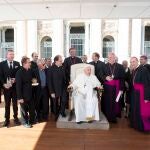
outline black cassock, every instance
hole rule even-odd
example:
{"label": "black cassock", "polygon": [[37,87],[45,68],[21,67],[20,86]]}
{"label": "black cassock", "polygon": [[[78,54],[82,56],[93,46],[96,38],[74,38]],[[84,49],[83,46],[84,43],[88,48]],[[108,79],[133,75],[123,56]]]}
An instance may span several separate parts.
{"label": "black cassock", "polygon": [[[54,64],[53,66],[48,69],[47,73],[48,79],[47,77],[48,87],[50,94],[55,93],[55,98],[53,99],[54,105],[54,111],[57,116],[59,112],[58,112],[59,110],[62,115],[65,111],[65,108],[67,100],[66,95],[67,86],[66,83],[66,79],[65,72],[63,66],[61,66],[59,67]],[[61,105],[59,109],[58,106],[59,108],[58,103],[58,99],[60,98]]]}
{"label": "black cassock", "polygon": [[145,64],[144,66],[144,68],[145,66],[150,73],[150,64]]}
{"label": "black cassock", "polygon": [[31,62],[31,69],[37,69],[38,67],[36,62],[32,61]]}
{"label": "black cassock", "polygon": [[71,65],[78,64],[78,63],[82,63],[82,60],[81,59],[77,57],[72,57],[74,58],[70,57],[66,57],[68,58],[65,58],[63,66],[64,66],[65,72],[67,83],[71,82],[70,81],[70,77]]}
{"label": "black cassock", "polygon": [[[132,127],[138,130],[143,131],[150,131],[150,74],[146,67],[141,66],[136,69],[136,70],[132,72],[132,88],[131,105],[131,112],[130,119],[131,127]],[[146,104],[145,100],[149,101]]]}
{"label": "black cassock", "polygon": [[101,61],[98,60],[97,62],[91,61],[93,62],[91,62],[88,64],[94,65],[95,69],[95,74],[99,81],[103,84],[105,79],[103,78],[105,73],[105,63]]}
{"label": "black cassock", "polygon": [[105,73],[104,77],[106,80],[106,76],[112,76],[114,80],[108,81],[105,80],[104,85],[104,92],[102,96],[102,110],[106,116],[109,122],[114,122],[118,121],[116,119],[117,117],[121,117],[121,101],[117,102],[116,101],[117,96],[119,92],[124,90],[124,76],[125,74],[123,66],[117,63],[115,63],[112,65],[109,63],[108,62],[105,66]]}

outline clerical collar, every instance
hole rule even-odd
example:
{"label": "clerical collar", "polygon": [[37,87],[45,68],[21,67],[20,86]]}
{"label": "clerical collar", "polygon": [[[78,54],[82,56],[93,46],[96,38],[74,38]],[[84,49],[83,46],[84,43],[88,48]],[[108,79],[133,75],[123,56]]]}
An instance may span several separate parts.
{"label": "clerical collar", "polygon": [[139,64],[135,69],[132,70],[135,71],[139,68]]}
{"label": "clerical collar", "polygon": [[59,68],[60,67],[62,66],[60,66],[55,64],[55,66]]}
{"label": "clerical collar", "polygon": [[112,66],[113,66],[117,63],[110,64],[112,63],[108,63]]}
{"label": "clerical collar", "polygon": [[76,57],[70,57],[71,64],[75,64],[76,62]]}
{"label": "clerical collar", "polygon": [[27,68],[23,67],[24,70],[27,71],[31,68]]}
{"label": "clerical collar", "polygon": [[75,55],[73,58],[71,55],[71,59],[75,59]]}

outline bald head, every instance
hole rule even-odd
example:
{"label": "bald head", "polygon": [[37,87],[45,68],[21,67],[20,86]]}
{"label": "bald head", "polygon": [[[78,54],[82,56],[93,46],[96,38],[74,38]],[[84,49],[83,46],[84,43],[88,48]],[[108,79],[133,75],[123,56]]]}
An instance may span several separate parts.
{"label": "bald head", "polygon": [[84,68],[84,73],[88,76],[92,75],[91,74],[91,68],[92,67],[88,66]]}
{"label": "bald head", "polygon": [[122,63],[123,67],[126,69],[128,66],[128,61],[124,60]]}
{"label": "bald head", "polygon": [[138,62],[139,62],[137,57],[131,57],[130,60],[130,65],[132,70],[133,68],[133,70],[137,68],[138,66]]}
{"label": "bald head", "polygon": [[34,52],[33,52],[31,56],[32,56],[33,61],[36,62],[38,59],[38,53]]}

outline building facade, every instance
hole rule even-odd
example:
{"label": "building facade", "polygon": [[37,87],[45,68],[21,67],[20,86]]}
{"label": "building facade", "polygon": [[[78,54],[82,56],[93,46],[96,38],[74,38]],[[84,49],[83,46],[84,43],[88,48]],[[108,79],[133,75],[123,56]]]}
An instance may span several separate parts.
{"label": "building facade", "polygon": [[41,58],[46,58],[53,57],[58,54],[60,54],[64,57],[68,57],[69,53],[68,51],[70,47],[76,47],[78,56],[87,55],[89,60],[91,60],[91,55],[93,52],[97,52],[101,54],[101,59],[106,59],[109,52],[115,52],[118,57],[120,63],[124,59],[128,60],[132,56],[136,56],[138,57],[143,54],[150,56],[150,20],[146,19],[114,19],[110,20],[106,19],[89,19],[71,20],[55,19],[57,20],[44,21],[30,20],[24,21],[0,22],[0,56],[1,60],[5,59],[6,53],[8,49],[14,49],[16,59],[20,60],[23,55],[26,55],[30,57],[32,52],[38,52]]}

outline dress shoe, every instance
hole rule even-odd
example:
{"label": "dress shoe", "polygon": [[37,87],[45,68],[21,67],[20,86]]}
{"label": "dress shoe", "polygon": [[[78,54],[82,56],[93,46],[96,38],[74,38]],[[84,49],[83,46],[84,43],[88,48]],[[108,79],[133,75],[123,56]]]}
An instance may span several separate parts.
{"label": "dress shoe", "polygon": [[61,115],[64,119],[66,117],[66,113],[61,113]]}
{"label": "dress shoe", "polygon": [[8,127],[10,123],[10,121],[9,120],[5,120],[3,124],[3,127]]}
{"label": "dress shoe", "polygon": [[16,119],[14,119],[15,126],[16,125],[21,125],[21,123],[17,117]]}
{"label": "dress shoe", "polygon": [[78,124],[82,124],[84,122],[80,121],[78,122],[76,123]]}
{"label": "dress shoe", "polygon": [[57,121],[59,116],[57,115],[55,115],[55,117],[54,121]]}
{"label": "dress shoe", "polygon": [[35,121],[29,121],[30,126],[31,125],[35,125],[37,123],[36,119]]}
{"label": "dress shoe", "polygon": [[32,128],[32,126],[33,125],[29,124],[26,123],[22,125],[26,128]]}
{"label": "dress shoe", "polygon": [[89,120],[91,121],[88,121],[88,123],[93,123],[93,120]]}

